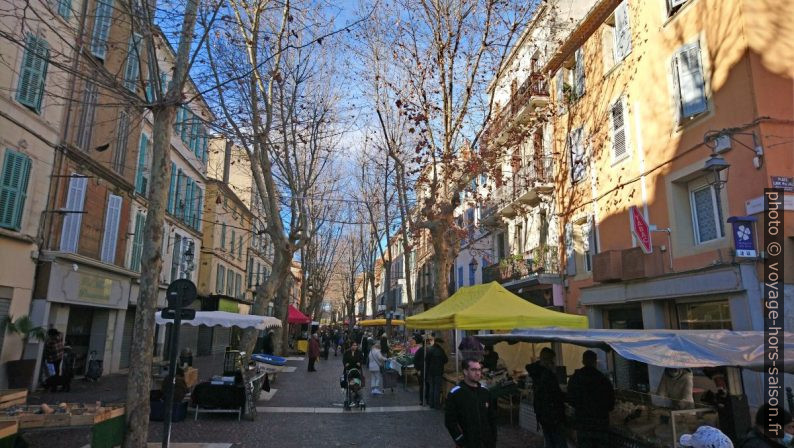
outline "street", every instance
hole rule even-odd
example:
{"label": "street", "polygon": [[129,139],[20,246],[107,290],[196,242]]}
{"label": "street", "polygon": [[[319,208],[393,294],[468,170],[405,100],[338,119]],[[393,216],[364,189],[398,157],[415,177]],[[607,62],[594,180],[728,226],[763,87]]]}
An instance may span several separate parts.
{"label": "street", "polygon": [[[343,411],[344,394],[338,382],[341,372],[341,353],[337,358],[331,353],[328,361],[320,359],[317,364],[317,372],[307,372],[307,359],[301,356],[290,358],[285,372],[279,373],[268,394],[263,394],[258,404],[256,421],[237,421],[235,416],[227,414],[201,414],[196,422],[191,412],[186,420],[173,424],[171,441],[177,443],[216,443],[213,448],[232,447],[236,448],[269,446],[288,447],[377,447],[445,447],[453,445],[443,423],[443,412],[419,406],[417,385],[413,380],[405,390],[401,382],[394,391],[386,390],[383,396],[373,397],[366,394],[366,411]],[[72,392],[48,393],[36,393],[30,397],[30,403],[91,402],[98,400],[105,402],[124,401],[125,375],[111,375],[91,384],[78,380],[73,383]],[[53,431],[27,433],[26,438],[34,448],[73,448],[88,445],[89,431],[84,429],[66,431],[58,430],[56,439]],[[539,439],[511,424],[506,410],[500,416],[498,447],[534,447]],[[195,363],[203,380],[221,371],[223,355],[197,358]],[[150,422],[150,442],[161,442],[162,422]]]}

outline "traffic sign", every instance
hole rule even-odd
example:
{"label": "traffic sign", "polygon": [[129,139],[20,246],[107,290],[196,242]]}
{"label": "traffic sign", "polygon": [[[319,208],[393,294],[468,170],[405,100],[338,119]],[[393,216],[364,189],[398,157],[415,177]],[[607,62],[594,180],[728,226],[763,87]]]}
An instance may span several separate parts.
{"label": "traffic sign", "polygon": [[179,279],[172,282],[169,285],[166,292],[166,298],[170,308],[186,307],[189,306],[197,297],[197,290],[195,284],[191,281],[187,279]]}
{"label": "traffic sign", "polygon": [[648,254],[652,253],[652,244],[650,228],[648,223],[643,215],[636,206],[630,206],[630,212],[631,232],[636,238],[644,253]]}
{"label": "traffic sign", "polygon": [[[196,309],[180,309],[179,311],[181,320],[194,320],[196,315]],[[162,319],[176,319],[176,310],[169,308],[164,308],[161,313]]]}

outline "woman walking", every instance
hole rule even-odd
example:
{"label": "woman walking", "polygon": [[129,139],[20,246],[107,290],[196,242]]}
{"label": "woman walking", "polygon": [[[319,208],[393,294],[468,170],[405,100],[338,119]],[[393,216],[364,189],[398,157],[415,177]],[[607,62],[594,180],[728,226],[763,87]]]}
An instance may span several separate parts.
{"label": "woman walking", "polygon": [[382,382],[383,380],[381,370],[383,368],[386,358],[381,352],[379,345],[372,344],[373,340],[370,340],[371,347],[368,357],[368,367],[371,374],[371,395],[382,395]]}

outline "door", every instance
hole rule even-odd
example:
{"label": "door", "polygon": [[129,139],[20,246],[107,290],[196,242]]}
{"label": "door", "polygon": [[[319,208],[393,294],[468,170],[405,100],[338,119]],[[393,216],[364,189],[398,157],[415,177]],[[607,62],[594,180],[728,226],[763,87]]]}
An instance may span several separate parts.
{"label": "door", "polygon": [[65,345],[71,347],[75,357],[75,372],[82,374],[85,371],[91,336],[91,330],[93,322],[93,309],[80,307],[70,307],[65,338]]}
{"label": "door", "polygon": [[130,364],[130,358],[131,346],[133,335],[136,309],[132,307],[126,310],[122,339],[119,368],[124,369],[128,368]]}

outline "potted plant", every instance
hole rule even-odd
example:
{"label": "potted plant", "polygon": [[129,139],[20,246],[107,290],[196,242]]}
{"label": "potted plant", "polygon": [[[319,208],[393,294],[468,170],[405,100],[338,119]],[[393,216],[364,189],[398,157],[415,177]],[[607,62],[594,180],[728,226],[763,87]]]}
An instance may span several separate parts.
{"label": "potted plant", "polygon": [[529,274],[528,269],[526,262],[521,254],[514,254],[512,260],[512,271],[514,279],[521,278]]}
{"label": "potted plant", "polygon": [[505,279],[510,275],[511,267],[511,260],[507,258],[504,258],[500,260],[499,264],[499,268],[500,280],[504,280]]}
{"label": "potted plant", "polygon": [[6,364],[9,388],[30,388],[36,361],[35,359],[24,359],[25,348],[32,337],[35,341],[44,339],[45,332],[43,328],[39,326],[35,326],[29,316],[21,316],[15,320],[9,315],[6,320],[6,329],[9,333],[19,335],[22,340],[22,348],[19,360],[9,361]]}

